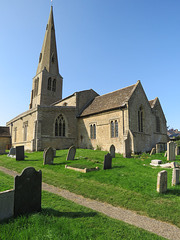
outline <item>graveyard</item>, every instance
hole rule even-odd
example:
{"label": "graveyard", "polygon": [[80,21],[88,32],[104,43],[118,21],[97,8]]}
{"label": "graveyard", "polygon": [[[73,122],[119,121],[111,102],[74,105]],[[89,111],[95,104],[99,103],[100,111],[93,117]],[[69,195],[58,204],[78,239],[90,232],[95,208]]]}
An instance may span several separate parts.
{"label": "graveyard", "polygon": [[[57,150],[52,164],[43,164],[43,152],[37,152],[31,153],[25,152],[25,157],[23,161],[18,161],[14,158],[7,157],[7,155],[0,155],[0,165],[7,168],[21,173],[23,169],[30,166],[42,171],[42,181],[49,184],[60,188],[65,189],[88,198],[95,199],[102,202],[106,202],[116,206],[118,206],[135,211],[139,214],[147,216],[166,222],[171,223],[179,227],[180,227],[180,198],[180,185],[172,186],[172,168],[165,168],[151,166],[150,164],[152,159],[158,159],[162,161],[162,163],[167,163],[167,157],[164,157],[164,152],[152,155],[145,153],[138,155],[134,155],[130,158],[125,158],[120,154],[115,153],[115,158],[112,158],[112,168],[104,170],[104,157],[108,152],[97,150],[77,149],[74,160],[67,160],[68,150]],[[158,173],[163,170],[167,171],[167,192],[163,194],[158,193],[156,190]],[[73,167],[84,168],[99,168],[99,170],[85,173],[78,172],[65,168],[65,165]],[[13,185],[13,178],[9,183],[8,176],[6,185],[6,178],[1,181],[0,187],[0,191],[9,190]],[[180,155],[177,155],[175,161],[180,164]],[[47,204],[42,196],[42,207]],[[57,203],[52,203],[55,205],[60,205]],[[42,193],[47,196],[48,194]]]}

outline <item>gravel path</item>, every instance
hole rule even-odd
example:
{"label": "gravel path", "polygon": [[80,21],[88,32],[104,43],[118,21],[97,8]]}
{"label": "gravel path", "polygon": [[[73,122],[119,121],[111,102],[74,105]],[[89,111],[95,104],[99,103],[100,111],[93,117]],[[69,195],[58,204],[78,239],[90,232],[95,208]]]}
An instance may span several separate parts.
{"label": "gravel path", "polygon": [[[177,227],[173,225],[163,222],[144,216],[139,215],[135,212],[118,207],[115,207],[107,203],[105,203],[94,200],[89,199],[79,195],[75,194],[63,189],[61,189],[45,183],[42,183],[42,189],[49,192],[56,194],[63,197],[76,203],[94,210],[104,214],[110,217],[127,223],[143,229],[156,234],[165,238],[173,240],[180,240],[180,228]],[[1,171],[12,176],[14,176],[18,175],[18,173],[10,170],[3,167],[0,167],[0,171]]]}

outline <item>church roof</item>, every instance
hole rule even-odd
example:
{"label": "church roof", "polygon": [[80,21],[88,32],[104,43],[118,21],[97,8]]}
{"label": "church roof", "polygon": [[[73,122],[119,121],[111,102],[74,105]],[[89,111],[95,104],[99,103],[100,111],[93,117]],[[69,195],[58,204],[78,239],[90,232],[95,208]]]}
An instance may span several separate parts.
{"label": "church roof", "polygon": [[151,107],[152,108],[153,108],[157,100],[157,96],[155,99],[149,101],[149,103]]}
{"label": "church roof", "polygon": [[40,73],[45,67],[48,72],[49,72],[56,75],[59,74],[58,64],[57,51],[56,44],[55,29],[53,15],[53,8],[51,5],[51,9],[49,17],[48,22],[46,29],[45,35],[41,52],[39,58],[39,62],[36,74]]}
{"label": "church roof", "polygon": [[95,97],[94,99],[88,107],[81,113],[81,117],[88,116],[86,115],[91,115],[107,111],[115,109],[122,107],[124,107],[131,96],[136,84],[124,88],[110,93],[104,95]]}
{"label": "church roof", "polygon": [[4,127],[0,126],[0,137],[10,137],[9,127]]}

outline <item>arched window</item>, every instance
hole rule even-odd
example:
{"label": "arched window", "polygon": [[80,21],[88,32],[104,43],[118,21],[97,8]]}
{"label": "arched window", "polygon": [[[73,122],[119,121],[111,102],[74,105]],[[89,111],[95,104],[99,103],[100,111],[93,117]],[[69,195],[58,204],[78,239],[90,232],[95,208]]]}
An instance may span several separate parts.
{"label": "arched window", "polygon": [[33,94],[34,92],[34,97],[38,95],[39,79],[38,77],[37,79],[35,79],[34,85],[34,89]]}
{"label": "arched window", "polygon": [[157,115],[156,118],[156,132],[160,132],[160,119]]}
{"label": "arched window", "polygon": [[47,89],[50,90],[51,90],[51,83],[52,81],[50,77],[48,80],[48,82]]}
{"label": "arched window", "polygon": [[90,138],[92,139],[96,139],[96,125],[95,124],[91,124],[90,127]]}
{"label": "arched window", "polygon": [[55,122],[55,136],[65,136],[66,128],[65,120],[64,119],[61,113],[57,118]]}
{"label": "arched window", "polygon": [[52,91],[54,91],[55,93],[56,89],[56,79],[53,80]]}
{"label": "arched window", "polygon": [[118,137],[118,120],[112,120],[110,124],[111,124],[111,138]]}
{"label": "arched window", "polygon": [[138,130],[139,132],[143,132],[143,110],[141,106],[138,111]]}

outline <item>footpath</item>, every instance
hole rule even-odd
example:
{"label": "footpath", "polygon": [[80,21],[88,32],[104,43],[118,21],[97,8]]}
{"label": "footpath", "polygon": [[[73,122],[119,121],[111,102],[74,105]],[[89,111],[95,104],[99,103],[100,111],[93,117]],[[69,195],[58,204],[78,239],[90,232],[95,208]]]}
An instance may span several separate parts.
{"label": "footpath", "polygon": [[[94,210],[98,212],[102,213],[110,217],[127,223],[143,229],[163,237],[168,239],[175,240],[180,240],[180,228],[177,227],[171,224],[160,221],[144,216],[139,215],[135,212],[118,207],[115,207],[107,203],[100,202],[95,200],[92,200],[68,191],[68,190],[61,189],[45,183],[42,183],[42,190],[47,191],[51,193],[53,193],[72,201],[78,204]],[[1,171],[12,176],[20,175],[17,172],[10,170],[0,166],[0,171]]]}

